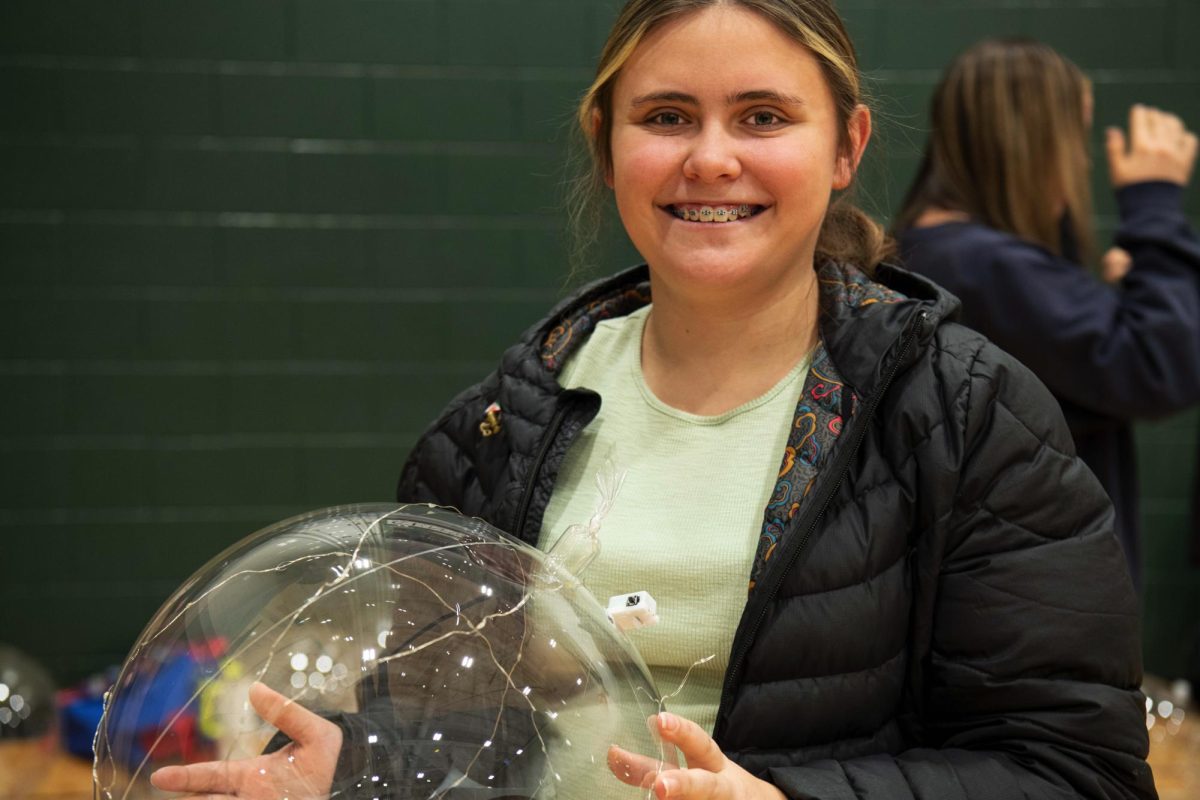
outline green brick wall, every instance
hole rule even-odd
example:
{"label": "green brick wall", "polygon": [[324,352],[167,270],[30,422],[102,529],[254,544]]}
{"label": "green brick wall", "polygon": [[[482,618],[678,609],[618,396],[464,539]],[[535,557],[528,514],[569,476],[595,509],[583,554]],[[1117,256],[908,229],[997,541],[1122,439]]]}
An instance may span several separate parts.
{"label": "green brick wall", "polygon": [[[397,468],[417,432],[452,394],[488,369],[502,348],[565,290],[568,270],[561,209],[566,129],[618,0],[6,0],[0,4],[0,440],[0,637],[33,652],[65,682],[121,659],[146,620],[174,587],[218,550],[267,522],[325,504],[390,499]],[[924,106],[938,70],[958,48],[985,34],[1024,33],[1047,39],[1087,67],[1096,81],[1098,121],[1119,121],[1133,99],[1162,104],[1200,126],[1200,53],[1186,37],[1200,25],[1200,5],[1191,0],[855,1],[843,5],[879,98],[881,134],[864,182],[868,204],[887,216],[905,190],[924,136]],[[1183,670],[1182,635],[1200,619],[1200,576],[1185,565],[1185,524],[1197,419],[1189,413],[1141,429],[1141,466],[1146,477],[1148,660],[1160,672]],[[636,258],[619,236],[608,236],[597,259],[613,269]],[[1097,184],[1101,227],[1111,230],[1113,208],[1101,176]],[[1189,209],[1200,218],[1199,194],[1191,192]]]}

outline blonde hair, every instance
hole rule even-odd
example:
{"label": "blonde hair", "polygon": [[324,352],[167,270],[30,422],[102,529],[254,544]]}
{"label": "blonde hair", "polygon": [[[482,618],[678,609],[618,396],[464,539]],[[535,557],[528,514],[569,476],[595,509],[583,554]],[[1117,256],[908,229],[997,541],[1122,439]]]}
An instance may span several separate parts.
{"label": "blonde hair", "polygon": [[[611,169],[612,93],[618,74],[647,34],[671,18],[721,4],[753,10],[812,53],[817,60],[835,101],[839,134],[839,151],[848,153],[851,146],[848,130],[852,114],[865,99],[855,51],[842,21],[829,0],[630,0],[620,13],[601,52],[595,78],[577,106],[577,131],[583,140],[586,162],[573,187],[570,203],[577,262],[595,238],[602,219],[607,177]],[[851,202],[845,190],[832,201],[823,222],[816,249],[816,259],[848,262],[870,269],[893,252],[892,242],[878,224]]]}
{"label": "blonde hair", "polygon": [[977,221],[1042,246],[1063,256],[1062,211],[1066,212],[1069,230],[1085,262],[1095,256],[1086,119],[1084,107],[1091,85],[1079,68],[1047,45],[1027,39],[989,39],[972,46],[953,60],[934,92],[931,107],[931,131],[918,174],[894,223],[898,231],[912,226],[925,209],[936,208],[964,212]]}

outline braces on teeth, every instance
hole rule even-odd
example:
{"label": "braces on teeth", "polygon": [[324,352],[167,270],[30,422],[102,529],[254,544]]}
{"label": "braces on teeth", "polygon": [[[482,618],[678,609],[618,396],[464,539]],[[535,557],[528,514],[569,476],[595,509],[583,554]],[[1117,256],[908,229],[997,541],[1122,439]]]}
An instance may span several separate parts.
{"label": "braces on teeth", "polygon": [[677,217],[684,220],[703,222],[731,222],[741,218],[752,216],[752,208],[745,203],[735,208],[731,207],[719,207],[703,206],[699,208],[684,209],[672,208],[672,213]]}

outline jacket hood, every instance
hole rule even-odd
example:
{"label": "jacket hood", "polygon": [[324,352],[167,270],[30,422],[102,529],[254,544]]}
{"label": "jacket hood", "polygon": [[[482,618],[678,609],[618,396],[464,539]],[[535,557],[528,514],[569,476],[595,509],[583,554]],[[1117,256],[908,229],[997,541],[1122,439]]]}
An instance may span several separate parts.
{"label": "jacket hood", "polygon": [[[818,269],[821,300],[820,336],[845,379],[857,396],[870,395],[899,352],[893,354],[907,329],[916,322],[920,311],[924,326],[920,339],[925,342],[940,323],[957,318],[960,301],[932,281],[890,264],[880,264],[872,277],[853,265],[827,262]],[[522,350],[535,352],[551,378],[599,321],[627,314],[652,301],[648,268],[644,263],[585,286],[557,305],[543,320],[525,332]],[[905,360],[915,359],[920,349],[912,349]]]}
{"label": "jacket hood", "polygon": [[873,277],[851,265],[828,263],[819,270],[822,295],[822,316],[819,323],[822,340],[846,382],[860,398],[872,395],[897,358],[905,359],[898,367],[903,370],[919,357],[923,347],[904,347],[905,333],[917,326],[918,343],[925,346],[939,325],[956,320],[961,306],[958,299],[928,279],[889,264],[878,264]]}

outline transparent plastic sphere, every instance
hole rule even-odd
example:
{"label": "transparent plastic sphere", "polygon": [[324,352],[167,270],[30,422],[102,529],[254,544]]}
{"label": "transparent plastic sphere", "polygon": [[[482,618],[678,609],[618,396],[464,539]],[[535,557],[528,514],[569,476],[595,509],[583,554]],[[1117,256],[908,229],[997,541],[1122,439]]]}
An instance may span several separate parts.
{"label": "transparent plastic sphere", "polygon": [[643,661],[591,595],[553,559],[481,522],[435,506],[379,506],[336,507],[292,518],[250,536],[210,561],[166,602],[138,640],[108,697],[96,740],[96,796],[104,800],[171,795],[166,791],[296,800],[309,797],[418,798],[641,797],[646,790],[624,785],[610,773],[605,755],[613,742],[653,759],[669,758],[646,722],[661,702]]}
{"label": "transparent plastic sphere", "polygon": [[36,784],[45,774],[48,765],[54,757],[57,731],[57,715],[55,703],[55,685],[47,670],[31,657],[15,647],[0,643],[0,798],[23,797],[31,793]]}

